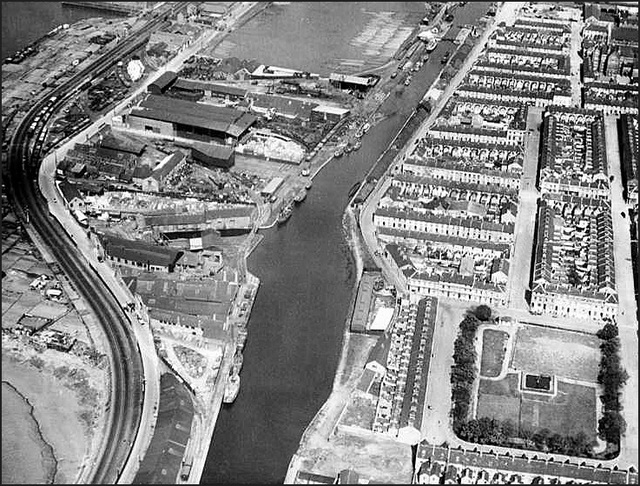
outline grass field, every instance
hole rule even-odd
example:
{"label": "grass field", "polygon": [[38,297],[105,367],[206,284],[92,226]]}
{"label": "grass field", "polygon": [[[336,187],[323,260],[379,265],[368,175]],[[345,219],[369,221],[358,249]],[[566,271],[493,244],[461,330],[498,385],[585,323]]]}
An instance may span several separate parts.
{"label": "grass field", "polygon": [[530,393],[521,394],[518,388],[518,381],[517,374],[510,372],[505,379],[497,381],[484,380],[480,381],[476,418],[488,417],[500,420],[510,419],[515,424],[528,427],[533,431],[544,428],[565,435],[573,435],[582,430],[591,439],[595,439],[597,426],[596,421],[596,391],[594,387],[572,384],[557,380],[557,395],[552,397]]}
{"label": "grass field", "polygon": [[501,372],[506,351],[505,345],[508,338],[508,334],[502,331],[498,331],[493,329],[485,329],[482,334],[483,338],[480,375],[484,377],[497,377]]}
{"label": "grass field", "polygon": [[596,402],[597,398],[595,388],[558,381],[558,393],[551,401],[537,401],[524,399],[522,403],[521,416],[521,424],[529,427],[534,430],[541,428],[546,428],[554,432],[570,435],[574,435],[581,430],[593,441],[596,437]]}
{"label": "grass field", "polygon": [[515,342],[515,347],[510,365],[511,368],[537,374],[548,374],[588,382],[595,383],[600,359],[599,340],[596,336],[585,335],[580,333],[550,329],[534,326],[524,326],[518,330]]}

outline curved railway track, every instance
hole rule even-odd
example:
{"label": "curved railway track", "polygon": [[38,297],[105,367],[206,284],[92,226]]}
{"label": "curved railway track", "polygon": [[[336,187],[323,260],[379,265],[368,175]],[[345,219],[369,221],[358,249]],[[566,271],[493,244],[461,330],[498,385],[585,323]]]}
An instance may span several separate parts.
{"label": "curved railway track", "polygon": [[165,21],[161,16],[149,21],[146,25],[110,50],[61,86],[56,88],[34,104],[15,131],[9,148],[8,171],[8,187],[17,216],[25,223],[30,224],[53,255],[67,276],[98,318],[108,340],[111,354],[111,396],[108,410],[110,427],[104,440],[100,456],[93,465],[91,483],[116,483],[130,454],[140,424],[144,394],[143,366],[139,348],[127,317],[112,292],[79,251],[60,223],[51,216],[48,210],[47,202],[40,192],[37,181],[39,168],[42,161],[40,156],[46,123],[56,111],[80,90],[82,85],[106,72],[124,57],[137,49],[146,42],[148,33]]}

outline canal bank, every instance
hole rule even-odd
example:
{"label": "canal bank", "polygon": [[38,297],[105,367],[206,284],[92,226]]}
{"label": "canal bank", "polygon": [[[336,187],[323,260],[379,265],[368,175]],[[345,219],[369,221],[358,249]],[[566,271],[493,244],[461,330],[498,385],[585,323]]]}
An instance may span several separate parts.
{"label": "canal bank", "polygon": [[[413,73],[413,82],[399,93],[393,91],[378,111],[386,117],[363,136],[361,149],[330,161],[314,178],[313,187],[304,203],[299,206],[285,225],[262,231],[264,239],[248,260],[248,269],[260,278],[261,286],[249,323],[251,334],[246,347],[241,390],[234,404],[221,410],[202,479],[202,483],[247,482],[283,483],[291,457],[297,451],[301,435],[330,395],[340,358],[349,304],[358,275],[343,233],[342,221],[350,187],[362,180],[410,116],[443,67],[439,60],[454,44],[443,40],[420,71]],[[474,6],[470,3],[458,13],[457,23],[470,23],[477,18],[477,7],[465,17],[464,10]]]}

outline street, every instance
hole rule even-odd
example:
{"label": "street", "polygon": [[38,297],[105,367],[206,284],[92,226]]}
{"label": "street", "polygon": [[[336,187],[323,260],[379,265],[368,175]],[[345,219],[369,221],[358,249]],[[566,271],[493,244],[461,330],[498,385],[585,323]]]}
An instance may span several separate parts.
{"label": "street", "polygon": [[537,202],[539,195],[535,185],[538,168],[538,150],[540,137],[541,109],[529,106],[527,124],[527,132],[523,172],[521,180],[520,198],[514,233],[513,253],[511,257],[509,277],[507,288],[507,306],[515,309],[528,310],[529,306],[525,300],[525,291],[529,289],[531,273],[532,254],[534,243],[535,223],[538,206]]}
{"label": "street", "polygon": [[610,184],[610,193],[613,229],[613,244],[616,286],[619,302],[617,319],[621,340],[621,363],[630,376],[622,394],[623,416],[627,423],[627,431],[621,442],[621,453],[619,459],[621,466],[632,464],[637,467],[638,463],[638,337],[637,333],[638,325],[636,319],[637,304],[635,298],[631,260],[630,227],[629,218],[621,216],[623,212],[628,213],[628,209],[623,199],[621,168],[618,139],[617,118],[612,116],[605,116],[605,135],[609,176],[613,176],[613,180]]}

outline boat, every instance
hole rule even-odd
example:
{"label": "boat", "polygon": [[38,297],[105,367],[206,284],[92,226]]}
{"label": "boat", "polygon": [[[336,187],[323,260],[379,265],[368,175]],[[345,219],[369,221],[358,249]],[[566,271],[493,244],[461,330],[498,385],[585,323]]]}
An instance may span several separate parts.
{"label": "boat", "polygon": [[438,43],[437,39],[432,39],[426,47],[425,50],[429,53],[435,50],[436,46],[437,48]]}
{"label": "boat", "polygon": [[370,123],[368,122],[367,122],[363,125],[362,129],[363,133],[367,133],[367,132],[371,127]]}
{"label": "boat", "polygon": [[225,387],[223,399],[223,403],[228,404],[233,403],[237,397],[239,392],[240,384],[240,378],[238,374],[234,374],[229,376],[227,383]]}
{"label": "boat", "polygon": [[334,157],[338,158],[341,157],[344,153],[344,148],[342,147],[338,147],[336,151],[334,153]]}
{"label": "boat", "polygon": [[296,195],[294,198],[295,203],[301,203],[305,199],[307,194],[305,189],[301,189]]}
{"label": "boat", "polygon": [[292,213],[292,209],[290,205],[286,205],[280,212],[277,220],[278,224],[284,224],[290,217]]}
{"label": "boat", "polygon": [[240,352],[236,352],[233,359],[233,368],[234,370],[237,375],[240,371],[242,367],[243,363],[243,354]]}
{"label": "boat", "polygon": [[411,82],[412,79],[411,76],[408,76],[405,81],[405,83],[404,81],[405,86],[409,86]]}
{"label": "boat", "polygon": [[353,149],[354,151],[359,150],[357,149],[361,148],[361,144],[362,145],[360,140],[358,140],[355,144]]}
{"label": "boat", "polygon": [[350,189],[348,195],[349,199],[352,199],[358,191],[361,185],[361,182],[356,182]]}
{"label": "boat", "polygon": [[309,188],[310,190],[312,186],[312,181],[310,180],[309,179],[305,185],[305,188],[308,192]]}

